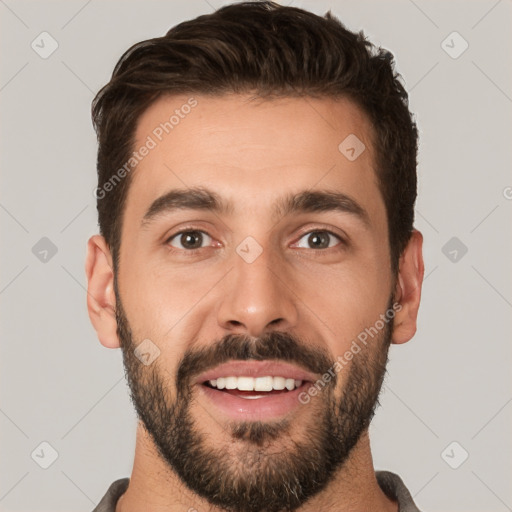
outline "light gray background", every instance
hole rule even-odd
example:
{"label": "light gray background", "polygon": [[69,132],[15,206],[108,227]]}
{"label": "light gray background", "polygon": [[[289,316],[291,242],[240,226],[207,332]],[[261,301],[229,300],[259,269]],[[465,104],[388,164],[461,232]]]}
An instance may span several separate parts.
{"label": "light gray background", "polygon": [[[95,92],[107,81],[121,53],[135,42],[161,35],[178,22],[209,12],[224,3],[216,0],[174,1],[26,1],[0,0],[0,34],[2,55],[0,73],[1,143],[0,221],[2,237],[0,276],[1,323],[0,394],[0,511],[91,511],[114,479],[130,475],[135,443],[135,419],[124,378],[120,351],[102,348],[89,322],[86,307],[84,261],[86,240],[98,230],[94,198],[96,142],[90,119],[90,104]],[[372,41],[393,51],[410,95],[411,109],[416,113],[421,139],[416,227],[423,232],[426,270],[417,336],[407,345],[392,347],[389,372],[371,433],[376,468],[400,473],[422,511],[512,511],[512,391],[510,383],[512,290],[510,216],[512,205],[511,147],[512,67],[512,1],[294,1],[290,3],[323,14],[329,7],[352,30],[363,29]],[[49,32],[60,47],[44,60],[30,46],[43,30]],[[456,30],[470,45],[456,60],[447,54],[440,43]],[[42,237],[49,237],[59,252],[43,263],[31,250]],[[56,461],[46,470],[35,463],[51,456],[48,448],[38,446],[45,440],[59,453]],[[450,246],[442,248],[455,236],[469,249],[463,257]],[[457,470],[449,467],[460,461],[465,449],[470,456]],[[451,38],[445,43],[458,50],[463,41]],[[459,445],[442,457],[443,450],[455,440]]]}

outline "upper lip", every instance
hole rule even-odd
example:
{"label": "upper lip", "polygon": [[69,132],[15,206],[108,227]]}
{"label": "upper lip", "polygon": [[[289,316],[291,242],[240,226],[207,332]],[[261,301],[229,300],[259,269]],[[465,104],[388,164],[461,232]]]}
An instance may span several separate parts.
{"label": "upper lip", "polygon": [[286,378],[293,378],[294,380],[311,381],[317,380],[320,377],[302,368],[289,363],[283,363],[275,361],[232,361],[220,365],[204,372],[195,379],[195,384],[202,384],[207,381],[216,379],[220,377],[239,376],[259,377],[270,376],[278,376]]}

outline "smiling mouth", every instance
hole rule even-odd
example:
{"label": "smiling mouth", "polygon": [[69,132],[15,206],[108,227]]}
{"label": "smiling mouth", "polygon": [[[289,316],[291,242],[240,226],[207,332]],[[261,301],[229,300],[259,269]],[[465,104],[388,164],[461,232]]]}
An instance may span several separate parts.
{"label": "smiling mouth", "polygon": [[250,399],[259,399],[274,395],[284,394],[289,393],[303,386],[304,381],[280,376],[269,376],[260,377],[238,376],[233,376],[221,377],[203,382],[203,385],[209,388],[236,396],[241,398]]}

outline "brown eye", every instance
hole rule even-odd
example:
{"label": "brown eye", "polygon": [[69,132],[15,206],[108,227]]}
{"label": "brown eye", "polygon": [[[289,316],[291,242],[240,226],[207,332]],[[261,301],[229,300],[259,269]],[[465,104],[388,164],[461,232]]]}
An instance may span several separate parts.
{"label": "brown eye", "polygon": [[167,242],[173,247],[178,249],[187,250],[193,250],[202,248],[202,246],[205,237],[211,241],[211,237],[203,231],[195,230],[188,230],[177,233],[168,239]]}
{"label": "brown eye", "polygon": [[299,246],[308,249],[327,249],[333,247],[338,244],[333,243],[333,238],[338,240],[338,242],[342,242],[341,238],[333,233],[329,231],[325,230],[316,230],[307,233],[302,236],[301,239],[306,239],[306,247],[301,246],[299,240]]}

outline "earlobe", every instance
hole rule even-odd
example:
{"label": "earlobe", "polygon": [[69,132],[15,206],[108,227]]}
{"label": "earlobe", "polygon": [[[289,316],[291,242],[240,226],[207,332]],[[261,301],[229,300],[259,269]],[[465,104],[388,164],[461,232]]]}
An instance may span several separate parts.
{"label": "earlobe", "polygon": [[421,292],[424,273],[424,265],[422,251],[423,235],[417,230],[413,230],[409,241],[400,258],[400,264],[395,297],[397,302],[402,306],[395,316],[393,330],[392,342],[396,344],[404,343],[410,340],[414,335],[416,331],[416,325],[421,296]]}
{"label": "earlobe", "polygon": [[97,334],[99,340],[106,348],[120,348],[120,343],[117,334],[117,324],[115,314],[115,306],[114,277],[112,265],[112,258],[110,250],[104,238],[99,235],[94,235],[88,240],[85,266],[85,270],[88,282],[87,297],[87,306],[90,320]]}

